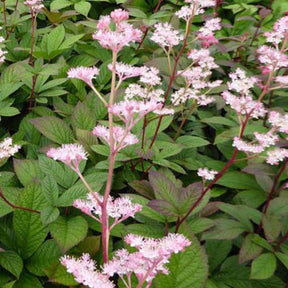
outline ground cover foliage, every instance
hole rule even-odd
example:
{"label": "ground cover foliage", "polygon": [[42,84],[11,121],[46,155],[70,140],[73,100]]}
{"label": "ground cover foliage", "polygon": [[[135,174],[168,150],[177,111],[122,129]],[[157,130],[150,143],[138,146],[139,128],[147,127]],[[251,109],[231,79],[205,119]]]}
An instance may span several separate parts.
{"label": "ground cover foliage", "polygon": [[[287,74],[288,60],[287,55],[288,21],[285,17],[288,5],[284,0],[258,1],[251,0],[201,1],[99,0],[61,0],[43,1],[1,0],[0,35],[0,123],[0,167],[0,288],[83,287],[78,282],[95,287],[108,287],[201,288],[288,288],[288,250],[287,137],[288,129]],[[150,238],[181,237],[181,248],[172,249],[172,241],[167,244],[157,266],[148,254],[154,252],[159,242],[141,254],[130,254],[159,268],[140,282],[140,272],[132,274],[106,273],[107,286],[92,286],[112,267],[104,266],[124,248],[131,253],[137,251],[128,245],[134,242],[132,234]],[[82,267],[91,261],[80,258],[83,253],[89,254],[98,267],[80,281],[80,268],[74,269],[69,260],[82,259]],[[131,39],[113,49],[104,34],[118,29],[123,21],[126,25],[121,33]],[[113,15],[107,27],[101,15]],[[129,12],[129,22],[137,31],[127,25],[124,10]],[[161,263],[165,260],[169,271],[167,276]],[[123,8],[117,17],[110,12]],[[137,67],[120,66],[120,62]],[[158,23],[168,23],[166,29]],[[89,193],[91,203],[85,202]],[[14,152],[9,137],[13,139]]]}

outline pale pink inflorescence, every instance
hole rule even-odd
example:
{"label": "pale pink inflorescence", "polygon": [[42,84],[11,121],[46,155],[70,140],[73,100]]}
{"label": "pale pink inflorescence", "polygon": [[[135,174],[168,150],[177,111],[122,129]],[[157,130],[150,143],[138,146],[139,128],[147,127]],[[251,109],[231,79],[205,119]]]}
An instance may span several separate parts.
{"label": "pale pink inflorescence", "polygon": [[86,67],[81,66],[77,67],[69,69],[67,73],[69,78],[79,79],[83,81],[89,85],[93,85],[92,83],[92,79],[94,79],[99,73],[99,69],[96,67]]}
{"label": "pale pink inflorescence", "polygon": [[238,115],[248,115],[253,118],[257,119],[264,116],[267,112],[262,102],[257,101],[253,100],[253,98],[250,93],[251,88],[257,83],[257,79],[254,77],[247,77],[245,72],[239,68],[233,73],[229,74],[231,81],[227,83],[229,89],[239,93],[241,95],[237,96],[226,90],[222,94],[226,104],[230,105],[232,109],[236,111]]}
{"label": "pale pink inflorescence", "polygon": [[[4,62],[5,60],[5,54],[8,52],[1,49],[3,48],[0,48],[0,63]],[[0,36],[0,44],[5,41],[4,37]],[[2,27],[0,27],[0,30],[2,30]]]}
{"label": "pale pink inflorescence", "polygon": [[0,159],[8,158],[18,152],[18,150],[22,147],[19,145],[13,145],[13,141],[12,138],[8,137],[1,142],[0,143]]}
{"label": "pale pink inflorescence", "polygon": [[162,108],[162,104],[154,100],[146,101],[147,102],[141,101],[131,100],[129,101],[125,100],[127,101],[123,101],[119,102],[108,108],[108,112],[111,113],[121,119],[125,124],[128,130],[131,130],[134,125],[143,117],[147,114],[154,111]]}
{"label": "pale pink inflorescence", "polygon": [[44,6],[42,2],[42,0],[27,0],[23,3],[27,6],[34,11],[32,12],[36,14],[40,12],[43,7],[44,9]]}
{"label": "pale pink inflorescence", "polygon": [[288,158],[288,149],[280,148],[276,148],[273,150],[271,150],[267,152],[267,155],[266,162],[271,165],[278,165],[279,163],[287,158]]}
{"label": "pale pink inflorescence", "polygon": [[[110,227],[111,230],[114,226],[130,217],[134,217],[137,212],[141,211],[142,207],[140,204],[134,204],[128,196],[119,197],[115,199],[109,196],[106,209],[109,216],[114,219],[114,223]],[[102,219],[102,208],[101,204],[103,201],[103,197],[95,191],[93,194],[91,193],[88,194],[87,200],[75,200],[73,206],[77,208],[97,221],[101,223]],[[99,202],[94,199],[99,199]]]}
{"label": "pale pink inflorescence", "polygon": [[[127,22],[129,15],[127,11],[121,9],[117,9],[111,12],[110,16],[102,16],[99,21],[97,27],[98,31],[93,35],[93,39],[98,41],[103,48],[109,49],[117,53],[125,46],[127,46],[132,43],[142,40],[141,39],[142,32],[138,29],[134,29],[132,25]],[[112,23],[115,25],[115,29],[111,29]]]}
{"label": "pale pink inflorescence", "polygon": [[284,16],[286,17],[283,17],[276,22],[275,23],[272,32],[265,32],[264,34],[266,37],[267,42],[269,42],[275,45],[276,46],[286,37],[288,36],[288,16]]}
{"label": "pale pink inflorescence", "polygon": [[116,286],[109,280],[109,276],[102,273],[96,270],[95,262],[91,259],[89,254],[83,254],[78,260],[73,257],[65,255],[60,260],[61,264],[65,266],[68,272],[74,275],[76,281],[85,285],[91,288],[113,288]]}
{"label": "pale pink inflorescence", "polygon": [[56,148],[52,148],[47,152],[47,156],[55,160],[56,160],[60,161],[64,163],[74,170],[78,170],[80,162],[83,160],[87,160],[87,154],[84,149],[82,145],[76,144],[64,144],[60,147]]}
{"label": "pale pink inflorescence", "polygon": [[218,66],[215,62],[208,49],[203,49],[197,50],[193,49],[188,52],[187,58],[192,60],[191,67],[184,70],[179,70],[177,76],[183,77],[186,83],[186,87],[174,92],[171,96],[171,100],[173,105],[178,105],[185,102],[189,99],[194,99],[196,103],[200,106],[205,106],[215,101],[214,97],[206,95],[214,88],[218,87],[222,82],[221,80],[211,81],[210,82],[208,78],[212,75],[212,69],[218,68]]}
{"label": "pale pink inflorescence", "polygon": [[152,281],[158,273],[168,274],[170,270],[164,265],[168,263],[172,253],[178,253],[183,250],[192,243],[181,234],[169,234],[165,237],[160,239],[146,238],[138,235],[128,234],[125,238],[125,242],[131,246],[136,248],[138,251],[130,254],[125,248],[116,252],[115,256],[111,261],[104,265],[103,272],[113,276],[116,272],[121,278],[121,275],[130,275],[134,273],[138,279],[138,283],[142,283],[147,282],[149,288]]}
{"label": "pale pink inflorescence", "polygon": [[214,33],[216,31],[221,29],[221,24],[220,26],[221,19],[219,18],[213,18],[211,19],[206,21],[203,27],[202,26],[199,30],[198,38],[201,42],[201,44],[203,48],[207,48],[210,47],[210,46],[218,43],[218,40],[215,38]]}
{"label": "pale pink inflorescence", "polygon": [[159,74],[159,70],[157,68],[153,67],[149,67],[143,66],[142,68],[141,66],[142,72],[140,79],[140,82],[149,86],[161,85],[161,79],[158,74]]}
{"label": "pale pink inflorescence", "polygon": [[189,4],[190,5],[186,5],[182,6],[180,10],[175,13],[177,17],[186,20],[184,21],[189,21],[193,16],[197,15],[202,14],[205,12],[204,8],[212,7],[215,6],[215,1],[213,0],[204,0],[206,1],[200,0],[186,0],[185,2]]}
{"label": "pale pink inflorescence", "polygon": [[218,173],[217,171],[213,170],[209,170],[209,169],[205,167],[206,168],[199,168],[197,172],[197,174],[198,176],[203,178],[203,180],[213,180]]}
{"label": "pale pink inflorescence", "polygon": [[146,238],[138,235],[129,234],[125,238],[125,242],[131,246],[136,248],[138,251],[130,254],[126,249],[123,249],[116,251],[112,260],[104,264],[102,273],[97,269],[95,263],[88,254],[83,254],[81,258],[77,259],[70,256],[65,256],[61,258],[61,264],[65,266],[68,272],[73,274],[76,278],[75,280],[91,288],[111,288],[116,286],[109,280],[109,276],[118,275],[128,287],[130,287],[126,281],[130,282],[133,273],[138,278],[138,283],[144,284],[146,281],[146,287],[150,287],[151,284],[156,275],[160,273],[168,274],[170,270],[164,265],[168,263],[172,253],[178,253],[184,250],[187,246],[191,245],[191,242],[181,234],[171,234],[161,239]]}
{"label": "pale pink inflorescence", "polygon": [[[140,76],[142,73],[142,68],[140,67],[135,67],[125,63],[117,62],[115,65],[115,71],[120,81],[123,81],[128,78]],[[111,62],[108,66],[109,70],[113,71],[113,65]]]}
{"label": "pale pink inflorescence", "polygon": [[154,25],[155,29],[153,34],[151,38],[150,39],[156,43],[165,50],[168,46],[170,50],[173,46],[177,46],[184,38],[183,35],[179,35],[179,31],[176,30],[172,28],[171,24],[167,23],[159,23]]}
{"label": "pale pink inflorescence", "polygon": [[[120,126],[113,126],[113,134],[114,144],[113,151],[115,152],[120,150],[129,145],[137,144],[138,142],[138,138],[127,130]],[[93,130],[93,134],[98,137],[99,137],[105,141],[109,146],[110,144],[110,135],[109,128],[106,127],[102,125],[97,125]]]}

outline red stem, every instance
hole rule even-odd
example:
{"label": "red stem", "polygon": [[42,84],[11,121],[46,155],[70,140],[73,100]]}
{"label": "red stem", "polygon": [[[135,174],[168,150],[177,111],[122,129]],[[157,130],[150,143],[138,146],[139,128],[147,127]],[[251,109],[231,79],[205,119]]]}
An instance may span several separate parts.
{"label": "red stem", "polygon": [[29,208],[16,205],[15,205],[8,200],[4,195],[2,190],[0,187],[0,198],[2,198],[4,202],[14,209],[17,209],[27,211],[34,213],[40,214],[40,211],[39,211]]}
{"label": "red stem", "polygon": [[[176,231],[175,230],[176,234],[178,232],[181,225],[189,216],[192,212],[200,203],[204,197],[207,193],[219,179],[223,176],[226,171],[234,162],[238,153],[238,149],[236,148],[235,147],[233,154],[230,159],[222,170],[218,173],[214,179],[203,191],[201,195],[197,200],[190,208],[183,218],[178,221],[177,220]],[[245,128],[248,122],[250,115],[251,114],[247,114],[242,126],[241,129],[240,133],[239,138],[242,138],[244,133]]]}
{"label": "red stem", "polygon": [[[138,52],[142,46],[144,42],[144,40],[145,40],[150,29],[150,27],[147,27],[142,37],[141,41],[138,46],[136,50],[136,52]],[[156,11],[158,11],[163,0],[159,0],[157,4],[157,5],[154,10],[154,14],[158,12]]]}
{"label": "red stem", "polygon": [[273,185],[268,195],[268,197],[266,203],[264,204],[262,218],[258,228],[258,233],[260,232],[263,226],[263,217],[265,216],[271,201],[272,200],[274,195],[277,191],[276,188],[278,184],[280,178],[282,174],[285,170],[286,167],[288,163],[288,159],[286,159],[276,176],[274,180]]}
{"label": "red stem", "polygon": [[[192,22],[192,19],[191,19],[188,24],[188,30],[186,34],[184,39],[183,44],[175,60],[175,61],[169,83],[164,97],[163,107],[164,107],[166,103],[172,87],[173,82],[176,76],[176,71],[178,64],[179,61],[187,45],[188,38],[191,24],[190,22]],[[159,116],[159,120],[153,137],[149,147],[150,150],[152,148],[155,141],[161,125],[164,115]]]}
{"label": "red stem", "polygon": [[279,241],[275,247],[274,250],[277,251],[279,250],[281,245],[288,239],[288,230],[285,234]]}

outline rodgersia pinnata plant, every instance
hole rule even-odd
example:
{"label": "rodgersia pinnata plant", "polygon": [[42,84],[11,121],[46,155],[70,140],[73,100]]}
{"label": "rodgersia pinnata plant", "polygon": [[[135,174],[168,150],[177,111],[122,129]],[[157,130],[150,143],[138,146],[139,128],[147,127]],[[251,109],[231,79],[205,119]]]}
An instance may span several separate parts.
{"label": "rodgersia pinnata plant", "polygon": [[4,0],[0,2],[0,96],[0,167],[0,288],[76,287],[163,288],[210,288],[214,287],[281,288],[287,286],[288,252],[287,200],[288,118],[287,109],[288,69],[288,26],[287,5],[281,0],[246,1],[196,0],[174,1],[114,1],[72,0],[32,1]]}

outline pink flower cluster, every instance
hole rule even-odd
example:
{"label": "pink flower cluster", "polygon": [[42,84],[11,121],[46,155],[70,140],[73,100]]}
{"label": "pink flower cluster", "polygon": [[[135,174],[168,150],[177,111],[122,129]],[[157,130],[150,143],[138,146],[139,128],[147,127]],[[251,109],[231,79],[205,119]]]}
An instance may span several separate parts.
{"label": "pink flower cluster", "polygon": [[[142,209],[142,206],[138,204],[133,204],[128,196],[122,197],[114,199],[110,196],[109,196],[106,209],[109,216],[114,219],[114,223],[110,226],[110,230],[119,223],[125,220],[130,217],[134,217],[134,215]],[[101,219],[102,211],[102,207],[103,197],[95,191],[93,194],[89,193],[86,201],[84,200],[75,200],[73,206],[79,209],[84,213],[88,215],[97,221],[102,223],[102,217]],[[94,200],[98,199],[99,201]]]}
{"label": "pink flower cluster", "polygon": [[253,118],[257,118],[262,117],[266,114],[266,110],[261,102],[253,100],[252,96],[250,94],[250,89],[257,83],[257,79],[254,77],[247,77],[245,72],[239,68],[238,68],[235,73],[230,73],[229,75],[231,80],[228,84],[229,89],[233,90],[239,93],[241,96],[237,96],[226,90],[222,94],[226,104],[230,105],[232,109],[236,111],[238,115],[248,115]]}
{"label": "pink flower cluster", "polygon": [[[120,126],[113,126],[113,133],[114,145],[113,149],[114,153],[117,152],[125,147],[129,145],[137,144],[138,140],[136,136],[131,133],[126,129]],[[93,130],[93,134],[98,137],[102,138],[109,146],[110,144],[110,135],[109,128],[106,127],[101,125],[97,125]]]}
{"label": "pink flower cluster", "polygon": [[[123,63],[119,62],[115,64],[115,72],[119,79],[119,81],[123,81],[128,78],[136,77],[142,75],[143,71],[142,73],[143,69],[140,67],[136,67]],[[111,62],[108,66],[108,68],[111,72],[113,70],[113,66]]]}
{"label": "pink flower cluster", "polygon": [[197,174],[198,176],[203,178],[203,180],[213,180],[218,173],[217,171],[213,170],[209,170],[209,169],[205,167],[206,168],[199,168]]}
{"label": "pink flower cluster", "polygon": [[83,254],[79,259],[75,259],[75,258],[67,255],[63,256],[60,260],[61,264],[65,266],[68,272],[74,275],[76,281],[85,285],[91,288],[113,288],[116,286],[109,280],[109,276],[102,273],[96,270],[96,266],[95,262],[91,259],[89,254]]}
{"label": "pink flower cluster", "polygon": [[1,143],[0,141],[0,160],[6,158],[8,158],[18,152],[18,150],[22,147],[19,145],[13,145],[12,142],[13,142],[12,138],[8,137],[9,138],[5,138]]}
{"label": "pink flower cluster", "polygon": [[77,171],[78,171],[80,162],[83,160],[87,160],[87,154],[84,149],[82,145],[74,144],[63,144],[61,147],[48,149],[49,150],[46,155],[51,158],[55,160],[58,160],[64,163],[69,166],[72,170]]}
{"label": "pink flower cluster", "polygon": [[258,59],[263,65],[261,68],[263,74],[268,73],[270,73],[270,71],[274,71],[279,69],[282,67],[288,67],[288,59],[287,55],[283,53],[277,48],[270,47],[266,45],[263,45],[258,48],[257,53],[259,54]]}
{"label": "pink flower cluster", "polygon": [[[239,150],[247,153],[258,154],[265,152],[266,148],[275,147],[275,146],[279,140],[279,136],[275,133],[278,132],[288,134],[288,114],[282,115],[274,110],[269,113],[268,121],[272,127],[267,133],[262,133],[254,132],[255,141],[249,143],[238,137],[234,137],[233,146]],[[278,165],[282,161],[288,157],[288,149],[277,147],[269,150],[267,152],[266,162],[272,165]]]}
{"label": "pink flower cluster", "polygon": [[178,253],[184,250],[187,246],[191,245],[191,242],[181,234],[171,234],[161,239],[145,238],[141,236],[129,234],[125,238],[125,242],[131,246],[136,248],[138,251],[130,254],[126,249],[116,251],[114,258],[104,265],[102,273],[97,270],[94,261],[90,259],[89,255],[85,254],[77,260],[70,256],[65,256],[61,258],[61,264],[65,266],[68,272],[73,274],[76,278],[76,281],[92,288],[111,288],[116,286],[109,280],[109,276],[116,274],[120,277],[126,287],[131,288],[131,276],[134,273],[138,280],[138,286],[141,287],[145,282],[147,287],[151,287],[152,281],[158,273],[168,274],[169,270],[165,265],[168,263],[172,253]]}
{"label": "pink flower cluster", "polygon": [[93,35],[93,39],[98,41],[103,48],[109,49],[117,53],[119,51],[125,46],[127,46],[132,42],[136,42],[141,40],[142,32],[138,29],[134,29],[132,25],[126,22],[129,18],[129,13],[121,9],[118,9],[111,12],[110,16],[102,16],[99,21],[97,27],[98,31]]}
{"label": "pink flower cluster", "polygon": [[172,28],[171,24],[167,23],[161,23],[155,24],[155,28],[156,28],[151,38],[150,39],[156,43],[165,50],[166,50],[167,45],[168,46],[170,50],[173,46],[177,46],[184,38],[181,34],[180,36],[178,31]]}
{"label": "pink flower cluster", "polygon": [[273,43],[276,47],[283,39],[283,38],[288,37],[288,16],[284,16],[286,17],[283,17],[276,22],[275,23],[272,32],[265,32],[264,35],[266,36],[267,40],[267,42]]}
{"label": "pink flower cluster", "polygon": [[154,100],[146,101],[147,102],[141,101],[131,100],[129,101],[125,100],[127,101],[123,101],[119,102],[108,108],[108,112],[109,112],[116,116],[124,122],[128,130],[130,131],[135,124],[143,117],[147,114],[154,111],[162,108],[162,104]]}
{"label": "pink flower cluster", "polygon": [[23,3],[27,6],[31,8],[29,9],[32,9],[35,14],[39,13],[44,6],[42,2],[42,0],[27,0]]}
{"label": "pink flower cluster", "polygon": [[95,76],[99,75],[99,69],[96,67],[86,67],[80,66],[78,67],[69,69],[67,73],[68,74],[68,78],[72,78],[79,79],[83,81],[89,85],[89,86],[93,85],[91,80],[95,78]]}
{"label": "pink flower cluster", "polygon": [[189,99],[195,99],[196,103],[201,106],[208,105],[216,100],[212,97],[206,95],[210,90],[219,86],[223,82],[220,80],[210,82],[207,78],[213,74],[211,70],[216,68],[219,66],[214,62],[214,58],[210,55],[210,51],[208,49],[204,49],[196,50],[194,49],[189,51],[187,57],[193,61],[190,66],[183,70],[178,72],[177,76],[182,76],[186,83],[186,88],[181,88],[177,91],[171,94],[171,98],[173,105],[179,105],[180,103],[184,103]]}
{"label": "pink flower cluster", "polygon": [[212,7],[215,6],[215,1],[213,0],[204,0],[206,1],[200,0],[186,0],[185,2],[191,4],[186,6],[187,5],[182,6],[180,10],[175,13],[178,18],[181,18],[185,20],[185,21],[189,21],[192,17],[196,15],[203,14],[204,12],[204,8]]}
{"label": "pink flower cluster", "polygon": [[219,18],[212,18],[214,19],[207,20],[204,25],[204,26],[200,28],[198,36],[198,38],[201,42],[202,47],[205,48],[209,48],[210,46],[218,43],[218,41],[215,37],[213,32],[221,29],[221,24],[220,26],[221,19]]}

